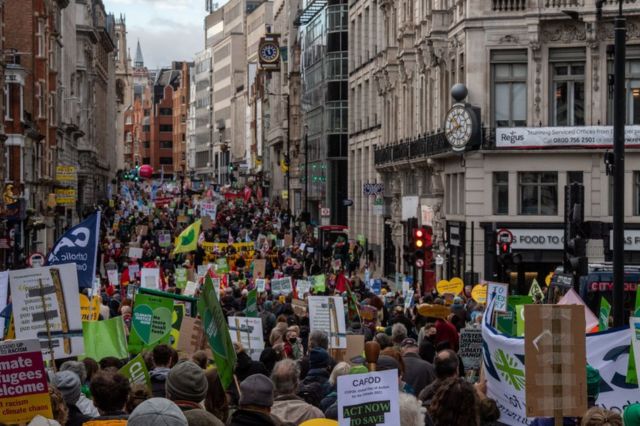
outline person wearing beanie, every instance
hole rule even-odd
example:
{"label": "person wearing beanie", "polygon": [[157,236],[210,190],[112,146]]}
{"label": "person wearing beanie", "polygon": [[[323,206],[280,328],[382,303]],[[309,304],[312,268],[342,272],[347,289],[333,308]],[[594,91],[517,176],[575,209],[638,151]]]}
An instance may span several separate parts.
{"label": "person wearing beanie", "polygon": [[164,398],[152,398],[143,402],[135,408],[129,417],[127,425],[131,426],[186,426],[189,424],[185,416],[175,403]]}
{"label": "person wearing beanie", "polygon": [[231,416],[226,426],[253,426],[257,425],[266,426],[287,426],[291,424],[285,423],[275,416],[271,415],[271,410],[274,400],[274,387],[272,382],[269,378],[262,374],[255,374],[248,377],[240,383],[240,390],[239,407]]}
{"label": "person wearing beanie", "polygon": [[[184,412],[189,424],[198,422],[205,416],[206,411],[201,404],[207,395],[208,387],[208,382],[205,375],[205,371],[192,361],[185,361],[177,364],[171,370],[168,375],[166,383],[166,397],[173,402]],[[209,423],[217,426],[217,423]],[[188,417],[186,413],[189,413]]]}
{"label": "person wearing beanie", "polygon": [[76,373],[68,370],[64,371],[60,371],[54,375],[52,383],[61,393],[68,410],[68,419],[66,425],[71,426],[80,426],[85,422],[91,419],[91,417],[84,415],[79,409],[76,404],[81,395],[81,384],[80,379]]}
{"label": "person wearing beanie", "polygon": [[213,414],[205,410],[194,409],[192,410],[188,410],[183,413],[187,420],[189,426],[224,426],[224,423]]}
{"label": "person wearing beanie", "polygon": [[87,383],[87,373],[85,365],[83,362],[70,360],[63,363],[60,368],[60,371],[71,371],[77,374],[80,380],[81,386],[81,393],[79,398],[75,403],[76,406],[80,411],[83,414],[90,417],[97,417],[99,414],[91,399],[87,398],[83,389]]}
{"label": "person wearing beanie", "polygon": [[331,358],[326,350],[321,347],[314,347],[309,352],[309,370],[301,382],[299,387],[298,394],[308,403],[316,407],[320,408],[320,404],[322,400],[331,390],[331,385],[329,382],[331,367]]}

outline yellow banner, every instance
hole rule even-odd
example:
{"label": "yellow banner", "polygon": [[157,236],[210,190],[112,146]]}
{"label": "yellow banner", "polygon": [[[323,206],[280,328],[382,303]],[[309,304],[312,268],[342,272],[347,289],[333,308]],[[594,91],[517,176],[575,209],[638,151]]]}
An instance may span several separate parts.
{"label": "yellow banner", "polygon": [[59,182],[73,182],[77,181],[77,170],[75,166],[56,166],[56,180]]}
{"label": "yellow banner", "polygon": [[55,191],[56,198],[56,202],[58,206],[75,206],[77,197],[76,189],[72,188],[63,189],[58,187]]}
{"label": "yellow banner", "polygon": [[53,418],[51,407],[51,400],[48,392],[42,393],[23,395],[15,397],[2,398],[2,408],[0,412],[3,422],[14,423],[19,423],[28,421],[37,415],[40,415],[46,418]]}
{"label": "yellow banner", "polygon": [[[229,244],[225,243],[215,243],[203,242],[202,245],[203,250],[209,255],[214,254],[219,255],[226,254]],[[254,244],[252,241],[247,243],[234,243],[231,245],[235,248],[236,252],[241,254],[247,259],[251,259],[255,256]]]}

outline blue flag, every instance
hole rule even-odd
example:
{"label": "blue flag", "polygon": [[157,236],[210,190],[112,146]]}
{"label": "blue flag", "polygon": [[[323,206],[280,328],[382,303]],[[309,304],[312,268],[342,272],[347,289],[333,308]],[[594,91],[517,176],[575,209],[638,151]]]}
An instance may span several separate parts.
{"label": "blue flag", "polygon": [[100,211],[98,211],[79,224],[69,229],[55,244],[52,250],[47,257],[47,265],[54,265],[70,263],[75,263],[77,267],[78,277],[78,281],[80,289],[92,287],[95,274],[100,227]]}

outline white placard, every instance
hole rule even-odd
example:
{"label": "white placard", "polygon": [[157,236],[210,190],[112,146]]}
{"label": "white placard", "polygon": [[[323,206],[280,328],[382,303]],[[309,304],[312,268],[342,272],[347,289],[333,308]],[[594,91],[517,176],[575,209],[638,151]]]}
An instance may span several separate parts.
{"label": "white placard", "polygon": [[298,299],[303,300],[306,293],[310,293],[310,290],[312,286],[311,282],[307,280],[297,280],[296,284],[297,296]]}
{"label": "white placard", "polygon": [[215,222],[217,213],[217,204],[213,202],[201,202],[200,205],[200,211],[201,217],[205,216],[209,216],[213,222]]}
{"label": "white placard", "polygon": [[286,277],[282,278],[276,279],[275,278],[271,280],[271,290],[273,295],[275,296],[282,295],[280,294],[286,295],[290,294],[293,290],[292,286],[291,277]]}
{"label": "white placard", "polygon": [[308,296],[308,306],[310,322],[310,331],[317,329],[326,332],[329,337],[329,348],[346,349],[347,340],[346,335],[345,315],[343,299],[337,296]]}
{"label": "white placard", "polygon": [[[501,148],[560,148],[577,146],[591,148],[611,148],[613,141],[613,126],[580,126],[578,127],[504,127],[496,129],[496,147]],[[640,126],[627,126],[625,128],[625,147],[640,146]]]}
{"label": "white placard", "polygon": [[421,214],[421,225],[424,226],[433,226],[433,224],[434,212],[432,207],[427,205],[422,205],[420,206]]}
{"label": "white placard", "polygon": [[494,310],[497,312],[507,312],[508,286],[509,285],[505,283],[487,282],[488,285],[487,290],[487,306],[495,297],[495,301]]}
{"label": "white placard", "polygon": [[264,292],[266,287],[266,280],[264,279],[256,279],[255,282],[255,286],[258,293]]}
{"label": "white placard", "polygon": [[229,331],[232,342],[241,344],[246,352],[255,360],[259,360],[261,352],[264,348],[264,342],[261,318],[243,317],[230,316],[228,319]]}
{"label": "white placard", "polygon": [[142,268],[141,273],[141,278],[140,280],[142,288],[161,289],[160,270],[159,268]]}
{"label": "white placard", "polygon": [[508,229],[513,235],[513,242],[511,245],[511,249],[522,250],[564,250],[564,229],[514,229],[510,228]]}
{"label": "white placard", "polygon": [[[79,304],[78,279],[76,264],[72,263],[46,267],[9,271],[9,280],[12,298],[16,337],[18,339],[38,339],[41,343],[43,355],[48,360],[50,356],[47,334],[47,317],[49,325],[49,330],[53,333],[51,344],[56,359],[81,355],[84,351],[84,344],[82,334],[82,323]],[[41,282],[44,293],[44,301],[46,305],[46,319],[40,288]]]}
{"label": "white placard", "polygon": [[107,270],[107,274],[110,285],[117,286],[119,285],[118,270],[116,269],[109,269],[111,270]]}
{"label": "white placard", "polygon": [[198,287],[198,283],[191,281],[187,281],[185,288],[183,291],[183,295],[193,297],[195,294]]}
{"label": "white placard", "polygon": [[[7,304],[9,281],[9,276],[8,271],[0,272],[0,313],[6,308]],[[0,317],[0,339],[4,338],[5,319],[4,317]]]}
{"label": "white placard", "polygon": [[[398,370],[389,370],[359,374],[343,375],[338,377],[337,386],[338,418],[339,426],[348,426],[362,424],[381,426],[400,426]],[[366,423],[357,419],[367,419]]]}
{"label": "white placard", "polygon": [[142,258],[143,254],[143,249],[139,247],[129,247],[129,258],[134,259],[138,259]]}

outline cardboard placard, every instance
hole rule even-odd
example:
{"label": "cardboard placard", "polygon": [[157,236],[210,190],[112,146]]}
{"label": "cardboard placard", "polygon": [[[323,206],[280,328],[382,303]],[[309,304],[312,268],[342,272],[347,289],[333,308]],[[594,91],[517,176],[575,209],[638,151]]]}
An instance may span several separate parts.
{"label": "cardboard placard", "polygon": [[201,221],[201,229],[202,231],[206,231],[212,229],[213,227],[213,223],[210,217],[208,216],[202,216]]}
{"label": "cardboard placard", "polygon": [[307,315],[307,304],[305,301],[294,299],[292,299],[292,307],[294,311],[294,315],[295,314],[300,317],[303,317]]}
{"label": "cardboard placard", "polygon": [[302,300],[303,299],[305,294],[310,293],[311,287],[312,289],[312,284],[310,281],[306,280],[297,280],[296,284],[296,288],[297,298]]}
{"label": "cardboard placard", "polygon": [[253,262],[253,277],[256,278],[264,278],[265,276],[266,264],[266,259],[255,259]]}
{"label": "cardboard placard", "polygon": [[148,233],[148,226],[146,225],[140,225],[136,226],[136,233],[141,236],[146,236]]}
{"label": "cardboard placard", "polygon": [[47,418],[53,418],[50,395],[48,391],[47,376],[38,340],[33,339],[0,342],[0,376],[4,378],[0,394],[1,419],[9,424],[27,423],[38,414]]}
{"label": "cardboard placard", "polygon": [[525,372],[526,412],[528,417],[558,416],[563,417],[580,417],[587,411],[586,375],[586,350],[584,305],[525,305]]}
{"label": "cardboard placard", "polygon": [[287,247],[291,247],[293,244],[293,239],[292,234],[288,233],[284,235],[284,246]]}
{"label": "cardboard placard", "polygon": [[389,426],[396,426],[400,424],[398,377],[398,369],[383,371],[339,376],[337,383],[338,418],[340,426],[364,425]]}
{"label": "cardboard placard", "polygon": [[180,338],[178,341],[177,349],[179,352],[191,355],[197,351],[205,348],[206,343],[203,332],[200,318],[184,317],[181,324],[180,331]]}
{"label": "cardboard placard", "polygon": [[266,279],[256,279],[255,284],[256,289],[258,293],[264,292],[266,288]]}
{"label": "cardboard placard", "polygon": [[355,357],[363,355],[365,343],[364,335],[347,335],[347,346],[344,359],[347,361]]}
{"label": "cardboard placard", "polygon": [[142,258],[143,254],[143,249],[139,247],[131,247],[130,245],[128,253],[128,257],[132,259],[138,259]]}
{"label": "cardboard placard", "polygon": [[97,295],[93,296],[90,303],[89,299],[85,294],[80,294],[79,297],[80,303],[79,301],[82,321],[97,321],[99,317],[100,313],[101,297]]}

